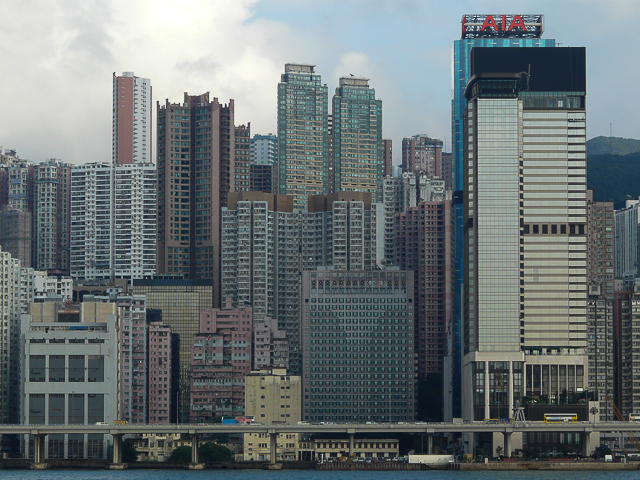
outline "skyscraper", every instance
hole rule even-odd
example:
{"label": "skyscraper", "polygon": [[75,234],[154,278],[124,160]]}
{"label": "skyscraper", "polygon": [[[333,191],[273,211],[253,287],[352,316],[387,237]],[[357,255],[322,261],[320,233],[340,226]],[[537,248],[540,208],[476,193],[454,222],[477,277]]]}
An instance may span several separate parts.
{"label": "skyscraper", "polygon": [[543,15],[497,15],[463,15],[462,20],[462,30],[461,39],[454,42],[452,56],[452,145],[454,185],[455,245],[455,296],[453,334],[451,354],[451,367],[453,372],[453,415],[457,417],[461,415],[460,409],[462,345],[461,329],[463,307],[462,300],[463,296],[464,266],[463,206],[461,201],[466,171],[464,167],[463,118],[467,102],[464,94],[471,72],[470,52],[475,47],[555,47],[555,39],[541,39],[543,32]]}
{"label": "skyscraper", "polygon": [[133,72],[123,72],[122,76],[118,76],[113,72],[113,113],[112,164],[143,163],[152,163],[152,145],[151,141],[152,123],[152,92],[150,80],[134,76]]}
{"label": "skyscraper", "polygon": [[171,103],[167,100],[164,106],[157,105],[158,201],[158,273],[173,275],[180,274],[185,278],[202,279],[219,279],[219,252],[220,208],[226,205],[228,194],[235,189],[235,149],[234,100],[225,105],[220,104],[217,98],[210,101],[208,92],[202,95],[192,96],[185,93],[184,103]]}
{"label": "skyscraper", "polygon": [[250,124],[235,127],[234,142],[234,177],[233,179],[234,187],[231,191],[249,191],[251,188],[250,164],[251,158],[251,149]]}
{"label": "skyscraper", "polygon": [[473,48],[471,56],[472,75],[465,91],[467,106],[464,117],[465,185],[464,193],[465,283],[463,336],[463,416],[470,420],[509,417],[516,403],[526,396],[552,405],[566,402],[567,392],[582,392],[586,386],[587,354],[586,222],[587,218],[585,167],[586,157],[586,129],[585,107],[586,81],[584,48],[523,48],[513,49]]}
{"label": "skyscraper", "polygon": [[230,195],[228,206],[222,209],[221,251],[221,285],[223,298],[232,298],[232,305],[240,308],[247,304],[252,305],[254,324],[263,322],[266,316],[276,319],[280,330],[286,331],[291,348],[291,369],[298,374],[299,356],[299,327],[300,225],[300,212],[294,211],[292,196],[267,194],[259,192],[237,192]]}
{"label": "skyscraper", "polygon": [[404,271],[319,270],[302,272],[302,316],[303,394],[302,415],[305,420],[316,421],[415,421],[415,397],[414,380],[415,376],[413,324],[414,318],[413,276]]}
{"label": "skyscraper", "polygon": [[34,165],[33,212],[33,247],[32,256],[34,269],[69,274],[70,270],[70,262],[71,172],[72,166],[55,159],[51,159],[46,162]]}
{"label": "skyscraper", "polygon": [[446,351],[446,328],[452,317],[453,285],[453,220],[451,199],[439,201],[424,201],[402,213],[395,214],[395,243],[396,259],[393,265],[398,265],[400,269],[413,272],[416,303],[414,315],[415,337],[415,348],[417,359],[417,373],[419,379],[438,378],[443,371],[443,363]]}
{"label": "skyscraper", "polygon": [[72,167],[71,175],[71,274],[75,279],[89,280],[119,278],[142,278],[147,275],[153,275],[156,270],[156,170],[153,164],[139,163],[118,165],[93,163]]}
{"label": "skyscraper", "polygon": [[8,229],[4,229],[0,235],[5,243],[6,250],[10,250],[14,256],[20,258],[24,266],[59,274],[69,274],[71,165],[52,159],[36,164],[18,158],[13,151],[10,155],[3,155],[0,165],[0,206],[4,220],[11,223]]}
{"label": "skyscraper", "polygon": [[333,144],[334,192],[349,191],[375,193],[384,171],[382,144],[382,101],[375,98],[375,90],[369,87],[369,79],[353,77],[341,77],[333,99]]}
{"label": "skyscraper", "polygon": [[278,193],[294,195],[294,209],[305,209],[308,195],[328,193],[329,189],[328,128],[327,112],[328,106],[328,90],[326,84],[322,84],[320,75],[316,74],[314,65],[296,64],[286,64],[278,88]]}

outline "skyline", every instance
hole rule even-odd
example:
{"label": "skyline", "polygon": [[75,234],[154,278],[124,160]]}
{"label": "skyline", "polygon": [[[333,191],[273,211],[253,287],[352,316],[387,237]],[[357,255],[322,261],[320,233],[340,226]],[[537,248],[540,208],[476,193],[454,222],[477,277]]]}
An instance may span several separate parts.
{"label": "skyline", "polygon": [[[453,41],[459,39],[461,16],[468,13],[541,13],[546,17],[543,38],[555,38],[561,45],[587,47],[587,94],[588,138],[611,133],[615,136],[639,138],[637,126],[628,121],[640,106],[629,79],[640,73],[640,65],[627,61],[635,58],[632,21],[640,10],[640,4],[627,0],[615,0],[603,6],[594,0],[542,1],[533,6],[526,2],[486,1],[481,3],[460,0],[446,5],[407,0],[401,2],[352,0],[344,2],[295,2],[291,0],[190,1],[185,8],[172,1],[126,3],[120,0],[97,3],[57,0],[40,9],[34,0],[15,4],[4,0],[3,10],[12,21],[3,26],[6,36],[16,40],[0,47],[5,73],[5,114],[0,119],[0,145],[38,163],[54,156],[72,164],[111,161],[112,75],[128,71],[151,80],[154,102],[181,102],[185,91],[194,96],[210,91],[222,103],[235,99],[237,125],[251,123],[252,134],[276,133],[277,86],[286,62],[314,63],[332,98],[340,76],[367,76],[383,106],[383,137],[394,139],[394,165],[400,164],[401,138],[423,133],[444,140],[446,150],[451,151],[451,52]],[[155,104],[153,116],[154,131],[152,159],[156,157]],[[607,37],[615,35],[615,43]]]}

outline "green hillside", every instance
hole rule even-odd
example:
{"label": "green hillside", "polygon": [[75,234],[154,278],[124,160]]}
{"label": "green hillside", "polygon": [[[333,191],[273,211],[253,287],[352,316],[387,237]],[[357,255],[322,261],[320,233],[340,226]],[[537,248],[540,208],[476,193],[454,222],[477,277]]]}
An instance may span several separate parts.
{"label": "green hillside", "polygon": [[616,137],[610,137],[598,136],[587,141],[587,155],[590,156],[606,154],[617,155],[626,155],[633,153],[640,152],[640,140],[631,139]]}
{"label": "green hillside", "polygon": [[613,155],[609,154],[589,155],[587,159],[587,187],[594,190],[594,200],[599,201],[613,201],[616,209],[623,208],[626,199],[637,199],[640,195],[640,151],[625,155]]}

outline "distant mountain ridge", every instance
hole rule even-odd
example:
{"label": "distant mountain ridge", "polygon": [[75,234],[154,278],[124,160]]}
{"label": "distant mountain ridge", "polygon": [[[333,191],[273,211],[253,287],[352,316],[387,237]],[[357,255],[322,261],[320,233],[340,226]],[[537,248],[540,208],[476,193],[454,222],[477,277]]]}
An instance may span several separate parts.
{"label": "distant mountain ridge", "polygon": [[627,155],[633,153],[640,152],[640,140],[617,137],[612,137],[598,136],[587,141],[587,155],[590,156],[607,154],[614,155]]}
{"label": "distant mountain ridge", "polygon": [[640,195],[640,151],[626,155],[612,155],[608,154],[598,155],[591,155],[587,157],[587,188],[594,190],[594,200],[599,201],[614,201],[614,208],[618,209],[623,208],[627,199],[637,199]]}
{"label": "distant mountain ridge", "polygon": [[594,190],[594,200],[604,202],[613,202],[616,209],[624,208],[626,199],[637,199],[640,195],[640,140],[612,137],[599,136],[587,141],[587,188]]}

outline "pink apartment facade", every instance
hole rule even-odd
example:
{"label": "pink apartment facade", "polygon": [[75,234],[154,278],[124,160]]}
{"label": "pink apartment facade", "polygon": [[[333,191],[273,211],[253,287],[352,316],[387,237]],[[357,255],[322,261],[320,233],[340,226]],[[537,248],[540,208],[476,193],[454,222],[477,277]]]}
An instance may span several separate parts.
{"label": "pink apartment facade", "polygon": [[250,373],[252,365],[252,307],[246,307],[242,309],[232,308],[231,299],[227,298],[223,309],[209,309],[201,312],[199,333],[193,337],[193,343],[191,351],[190,414],[190,422],[212,422],[215,417],[244,415],[245,376]]}
{"label": "pink apartment facade", "polygon": [[164,324],[160,321],[148,323],[148,424],[165,424],[170,423],[170,412],[173,397],[171,383],[172,374],[171,365],[172,356],[171,327]]}

